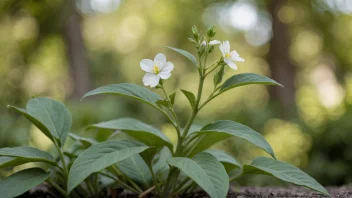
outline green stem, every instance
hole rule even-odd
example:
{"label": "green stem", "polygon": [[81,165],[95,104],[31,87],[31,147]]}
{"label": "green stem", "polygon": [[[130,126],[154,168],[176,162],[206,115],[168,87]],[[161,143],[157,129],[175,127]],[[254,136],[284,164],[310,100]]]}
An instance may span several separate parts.
{"label": "green stem", "polygon": [[161,84],[161,88],[169,105],[170,108],[169,109],[172,115],[175,122],[176,122],[176,126],[174,125],[175,128],[177,132],[178,137],[181,137],[181,133],[180,124],[177,116],[174,110],[173,105],[172,105],[168,95],[162,83]]}
{"label": "green stem", "polygon": [[92,186],[90,181],[86,180],[85,181],[86,185],[89,191],[91,196],[95,195],[93,186]]}
{"label": "green stem", "polygon": [[205,77],[204,76],[200,76],[200,80],[199,81],[197,97],[194,108],[193,109],[192,113],[185,127],[183,135],[183,139],[188,136],[187,135],[192,124],[199,110],[199,105],[202,94]]}
{"label": "green stem", "polygon": [[114,164],[112,167],[115,172],[118,176],[121,176],[125,178],[123,179],[126,179],[128,183],[130,183],[135,190],[137,190],[138,193],[142,193],[143,191],[135,182],[128,177],[123,174]]}
{"label": "green stem", "polygon": [[124,182],[120,180],[119,179],[114,177],[110,175],[105,173],[100,172],[98,173],[113,180],[117,183],[121,185],[127,189],[128,189],[136,193],[140,193],[139,192]]}
{"label": "green stem", "polygon": [[[64,185],[64,189],[67,189],[67,185],[68,177],[69,174],[65,159],[64,153],[61,147],[60,148],[55,140],[54,143],[54,144],[59,154],[59,158],[60,158],[62,164],[63,174],[65,180]],[[68,196],[66,192],[66,197]]]}
{"label": "green stem", "polygon": [[188,182],[190,178],[188,177],[187,177],[182,181],[181,181],[177,188],[174,190],[175,191],[171,193],[177,194],[182,191],[180,190],[183,189],[184,185]]}
{"label": "green stem", "polygon": [[69,197],[68,196],[65,190],[63,189],[57,184],[49,179],[45,180],[53,187],[58,191],[65,197]]}
{"label": "green stem", "polygon": [[[184,131],[179,140],[178,143],[176,150],[175,155],[178,156],[182,153],[182,144],[184,139],[186,138],[190,128],[198,112],[199,105],[202,94],[205,77],[203,75],[201,71],[200,72],[200,77],[199,81],[197,98],[191,115],[185,126]],[[175,170],[177,170],[172,167],[171,166],[169,173],[163,190],[162,197],[164,197],[167,193],[170,183],[170,180],[174,177],[172,177]],[[176,180],[177,182],[177,177]]]}
{"label": "green stem", "polygon": [[163,190],[160,197],[168,197],[166,196],[170,183],[170,181],[172,177],[173,173],[175,169],[174,167],[171,167],[168,174],[165,184],[163,188]]}
{"label": "green stem", "polygon": [[94,188],[96,193],[99,193],[99,181],[98,174],[94,174]]}
{"label": "green stem", "polygon": [[156,177],[152,168],[152,165],[148,165],[148,167],[150,171],[152,176],[153,182],[156,188],[158,194],[161,195],[161,191]]}

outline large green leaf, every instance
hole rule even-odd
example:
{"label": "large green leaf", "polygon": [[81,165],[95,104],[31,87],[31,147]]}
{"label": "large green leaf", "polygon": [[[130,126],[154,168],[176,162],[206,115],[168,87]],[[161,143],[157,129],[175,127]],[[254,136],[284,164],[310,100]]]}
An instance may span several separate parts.
{"label": "large green leaf", "polygon": [[18,172],[10,176],[5,179],[0,181],[0,198],[12,198],[18,196],[35,187],[43,182],[49,177],[50,173],[46,172],[39,168],[32,168],[30,169],[26,169]]}
{"label": "large green leaf", "polygon": [[107,85],[93,90],[85,94],[82,98],[82,99],[89,96],[100,94],[112,94],[130,97],[141,101],[152,106],[157,109],[161,111],[163,110],[158,106],[156,102],[163,99],[159,96],[159,95],[153,92],[148,89],[134,84],[128,83],[123,83],[121,84],[117,84]]}
{"label": "large green leaf", "polygon": [[225,198],[227,194],[229,186],[229,178],[222,164],[212,155],[208,153],[203,152],[196,155],[193,159],[180,157],[174,157],[167,160],[167,163],[172,166],[179,168],[181,170],[189,177],[194,181],[206,192],[213,198]]}
{"label": "large green leaf", "polygon": [[160,148],[164,146],[166,146],[172,149],[172,144],[169,140],[162,132],[157,129],[138,120],[133,119],[129,118],[122,118],[124,119],[119,119],[103,122],[96,124],[95,124],[90,127],[107,129],[120,130],[126,133],[130,136],[146,144],[146,145],[155,147]]}
{"label": "large green leaf", "polygon": [[23,115],[35,125],[48,137],[54,142],[58,142],[59,146],[64,145],[67,137],[68,131],[70,130],[72,122],[72,118],[70,113],[62,103],[46,97],[39,97],[29,100],[25,109],[18,108],[10,105],[7,107],[15,110]]}
{"label": "large green leaf", "polygon": [[211,150],[206,150],[205,152],[212,154],[217,160],[223,164],[227,172],[229,172],[233,170],[238,168],[242,168],[242,166],[235,158],[228,154],[222,151],[218,150],[213,150],[213,149]]}
{"label": "large green leaf", "polygon": [[324,194],[329,195],[326,189],[322,186],[314,179],[296,167],[287,163],[270,158],[266,157],[258,157],[249,165],[244,165],[244,169],[242,174],[263,174],[273,176],[287,182],[290,182],[294,184],[307,187]]}
{"label": "large green leaf", "polygon": [[150,185],[152,180],[152,176],[149,169],[147,165],[143,159],[139,154],[136,154],[131,157],[124,160],[118,163],[117,165],[120,171],[133,180],[141,184],[146,188],[150,187]]}
{"label": "large green leaf", "polygon": [[201,140],[193,151],[191,155],[193,155],[208,148],[214,144],[230,137],[235,136],[246,140],[261,148],[273,157],[275,158],[275,155],[270,145],[264,138],[264,137],[257,132],[246,126],[236,122],[228,120],[221,120],[209,124],[205,126],[199,131],[195,132]]}
{"label": "large green leaf", "polygon": [[[12,148],[1,148],[0,151],[0,156],[10,157],[14,157],[13,158],[12,160],[8,159],[3,160],[3,163],[6,164],[11,162],[11,165],[17,165],[29,162],[42,162],[47,163],[52,165],[56,165],[54,158],[51,154],[32,147],[14,147]],[[2,160],[0,160],[0,165],[1,167],[1,162]],[[18,163],[20,164],[15,164]]]}
{"label": "large green leaf", "polygon": [[168,46],[165,46],[165,47],[170,49],[174,51],[179,53],[180,54],[184,56],[188,59],[196,66],[197,66],[197,61],[195,57],[190,53],[184,50]]}
{"label": "large green leaf", "polygon": [[221,85],[220,92],[224,92],[230,89],[241,86],[252,84],[258,84],[271,85],[275,85],[282,86],[282,85],[271,79],[267,77],[252,73],[241,73],[243,74],[238,74],[233,76],[228,79]]}
{"label": "large green leaf", "polygon": [[71,167],[69,174],[68,183],[68,192],[70,192],[86,178],[93,173],[98,172],[116,163],[126,159],[147,149],[149,147],[137,142],[133,141],[121,140],[109,140],[104,142],[93,145],[86,150],[80,154]]}

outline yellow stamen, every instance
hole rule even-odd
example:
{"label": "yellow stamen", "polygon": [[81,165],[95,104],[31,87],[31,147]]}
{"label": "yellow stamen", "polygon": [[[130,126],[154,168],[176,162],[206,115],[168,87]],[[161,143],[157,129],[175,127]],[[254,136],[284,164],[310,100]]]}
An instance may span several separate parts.
{"label": "yellow stamen", "polygon": [[153,70],[155,74],[159,74],[160,73],[160,69],[158,65],[154,65],[153,68]]}
{"label": "yellow stamen", "polygon": [[225,58],[231,58],[231,54],[230,53],[226,53],[225,56]]}

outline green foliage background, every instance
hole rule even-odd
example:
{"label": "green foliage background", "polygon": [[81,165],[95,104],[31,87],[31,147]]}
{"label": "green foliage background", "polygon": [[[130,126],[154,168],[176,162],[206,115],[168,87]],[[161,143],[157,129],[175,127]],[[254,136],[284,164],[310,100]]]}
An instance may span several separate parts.
{"label": "green foliage background", "polygon": [[[172,127],[160,113],[145,105],[122,98],[111,97],[97,98],[79,101],[79,88],[86,91],[107,84],[129,82],[142,85],[143,72],[139,67],[140,60],[144,58],[152,59],[157,53],[162,52],[176,65],[172,75],[165,85],[168,90],[176,90],[180,88],[194,92],[197,86],[196,69],[187,59],[163,47],[167,45],[195,52],[187,38],[191,36],[190,28],[194,24],[202,30],[214,23],[217,27],[217,39],[230,41],[231,45],[247,61],[238,65],[239,71],[228,70],[225,77],[244,72],[251,72],[272,77],[286,87],[287,92],[282,92],[286,98],[264,86],[255,85],[248,88],[239,88],[216,99],[200,112],[197,124],[202,125],[220,119],[235,120],[261,132],[272,146],[278,158],[301,168],[324,185],[339,185],[352,183],[352,60],[351,56],[352,12],[341,3],[349,1],[325,0],[297,1],[293,0],[271,1],[260,0],[256,1],[151,0],[105,1],[112,3],[107,7],[103,8],[99,0],[76,1],[72,6],[67,0],[2,0],[0,7],[0,147],[23,145],[30,145],[49,150],[52,145],[39,131],[22,117],[6,109],[7,104],[22,106],[33,96],[48,96],[65,102],[73,116],[73,132],[86,136],[96,136],[100,140],[105,140],[111,131],[85,130],[85,126],[102,121],[123,117],[134,117],[159,128],[172,139],[176,140],[176,134]],[[231,139],[215,146],[225,149],[243,163],[248,163],[259,155],[266,155],[261,151],[239,139]],[[268,37],[265,41],[267,27],[271,36],[272,13],[278,16],[277,20],[286,28],[287,32],[283,32],[289,39],[287,49],[277,48],[283,52],[277,54],[272,52],[275,47]],[[176,98],[176,113],[181,114],[181,123],[185,122],[188,116],[189,106],[187,99],[178,91]],[[84,48],[77,48],[85,62],[78,63],[84,67],[77,70],[70,60],[78,55],[68,49],[78,45],[76,35],[82,35]],[[252,177],[240,179],[240,183],[252,185],[266,184],[268,178]],[[68,23],[74,17],[82,27],[71,35]],[[246,24],[252,16],[247,13],[254,13],[257,23],[248,28],[238,25],[241,21]],[[284,72],[270,64],[273,60],[283,64]],[[205,94],[212,92],[212,80],[205,85]],[[293,88],[279,80],[293,78]],[[212,60],[217,60],[220,55],[217,46]],[[0,171],[0,175],[7,175],[15,170]],[[282,35],[274,33],[273,38],[283,39]],[[80,82],[88,82],[86,87],[79,87]],[[287,70],[285,65],[289,65],[295,71]],[[270,7],[277,4],[278,8],[272,11]],[[278,70],[280,79],[274,78]],[[244,20],[234,20],[241,15]],[[74,75],[78,73],[86,76]]]}

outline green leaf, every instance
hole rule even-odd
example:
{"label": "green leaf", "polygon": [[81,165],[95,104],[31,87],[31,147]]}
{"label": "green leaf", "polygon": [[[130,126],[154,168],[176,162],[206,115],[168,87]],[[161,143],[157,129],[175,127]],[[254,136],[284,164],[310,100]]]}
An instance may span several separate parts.
{"label": "green leaf", "polygon": [[93,90],[85,94],[82,98],[99,94],[113,94],[123,96],[125,96],[139,100],[159,110],[159,111],[163,111],[162,110],[157,104],[157,100],[158,101],[163,99],[157,94],[153,92],[148,89],[134,84],[127,83],[124,83],[120,84],[114,84],[101,87]]}
{"label": "green leaf", "polygon": [[109,140],[104,142],[96,144],[90,147],[86,150],[80,154],[71,167],[69,174],[68,181],[68,192],[70,192],[86,178],[93,173],[98,172],[114,164],[126,159],[147,149],[148,147],[140,143],[134,141],[120,140]]}
{"label": "green leaf", "polygon": [[329,195],[326,189],[322,186],[314,179],[296,167],[281,161],[276,160],[266,157],[258,157],[249,165],[244,165],[244,169],[242,174],[263,174],[273,176],[282,180],[288,182],[301,186],[304,186],[327,195]]}
{"label": "green leaf", "polygon": [[[166,161],[168,158],[172,157],[172,154],[170,150],[165,147],[163,148],[162,148],[158,154],[159,155],[156,155],[154,164],[153,165],[153,170],[156,175],[161,175],[160,179],[161,177],[162,179],[163,173],[168,172],[169,168],[169,166]],[[167,177],[163,178],[166,179],[166,178]]]}
{"label": "green leaf", "polygon": [[131,157],[120,162],[117,165],[120,171],[133,180],[141,184],[146,188],[150,187],[152,179],[152,176],[149,169],[147,165],[143,159],[139,154],[136,154]]}
{"label": "green leaf", "polygon": [[171,150],[173,146],[172,144],[169,140],[162,132],[157,129],[138,120],[129,118],[121,118],[123,119],[118,119],[99,123],[91,126],[89,127],[107,129],[120,130],[126,133],[133,138],[142,142],[149,146],[151,146],[159,148],[164,146],[168,146]]}
{"label": "green leaf", "polygon": [[181,170],[189,177],[194,181],[206,192],[213,198],[222,198],[226,197],[229,187],[229,178],[223,166],[215,157],[208,153],[202,152],[197,155],[192,159],[180,157],[175,157],[167,159],[167,163],[172,166],[179,168]]}
{"label": "green leaf", "polygon": [[238,168],[241,169],[242,167],[242,166],[235,158],[228,154],[222,151],[218,150],[213,150],[214,149],[210,150],[206,150],[205,152],[212,154],[217,160],[223,164],[227,172],[229,172],[233,170]]}
{"label": "green leaf", "polygon": [[46,172],[39,168],[33,168],[29,169],[26,169],[18,172],[0,181],[0,197],[3,198],[10,198],[18,196],[35,187],[43,182],[49,177],[50,173]]}
{"label": "green leaf", "polygon": [[243,74],[238,74],[231,77],[224,82],[222,86],[221,84],[220,92],[224,92],[230,89],[241,86],[252,84],[258,84],[271,85],[275,85],[282,86],[282,85],[271,79],[267,77],[252,73],[241,73]]}
{"label": "green leaf", "polygon": [[[13,161],[14,160],[16,160],[16,163],[20,163],[21,164],[29,162],[42,162],[47,163],[52,165],[56,165],[54,158],[51,154],[32,147],[15,147],[11,148],[1,148],[0,151],[0,156],[10,157],[14,157]],[[13,160],[6,159],[5,158],[5,162],[8,163]],[[0,167],[1,165],[1,160],[0,162]],[[14,164],[14,162],[11,163]]]}
{"label": "green leaf", "polygon": [[196,98],[193,93],[188,91],[184,90],[181,89],[182,93],[186,96],[193,110],[194,106],[195,108]]}
{"label": "green leaf", "polygon": [[86,138],[78,135],[76,134],[70,133],[67,135],[73,139],[80,142],[84,147],[85,148],[87,148],[93,145],[98,143],[98,141],[95,141],[97,140],[90,138]]}
{"label": "green leaf", "polygon": [[184,50],[168,46],[165,46],[165,47],[170,49],[174,51],[179,53],[180,54],[184,56],[188,59],[196,66],[197,66],[197,61],[195,57],[190,53]]}
{"label": "green leaf", "polygon": [[263,136],[257,132],[246,126],[236,122],[228,120],[221,120],[209,124],[205,126],[199,131],[195,133],[202,139],[196,147],[192,153],[191,156],[195,154],[208,148],[214,144],[230,137],[235,136],[246,140],[261,148],[269,154],[275,159],[275,155],[272,148],[269,143],[265,140]]}
{"label": "green leaf", "polygon": [[11,167],[9,166],[14,166],[26,163],[27,162],[19,162],[16,157],[1,156],[0,159],[0,168]]}
{"label": "green leaf", "polygon": [[171,107],[169,103],[165,98],[164,100],[160,100],[156,102],[160,107],[165,106],[167,108],[171,108]]}
{"label": "green leaf", "polygon": [[171,104],[174,105],[176,94],[176,92],[175,92],[171,94],[170,93],[169,97]]}
{"label": "green leaf", "polygon": [[221,65],[219,70],[215,73],[213,80],[214,85],[215,87],[220,83],[222,82],[224,74],[224,71],[225,65]]}
{"label": "green leaf", "polygon": [[29,100],[26,106],[26,110],[9,105],[8,108],[13,109],[25,116],[29,120],[37,127],[48,137],[54,142],[58,142],[59,146],[64,145],[67,137],[68,131],[70,130],[72,122],[72,118],[70,113],[62,103],[46,97],[37,97]]}

